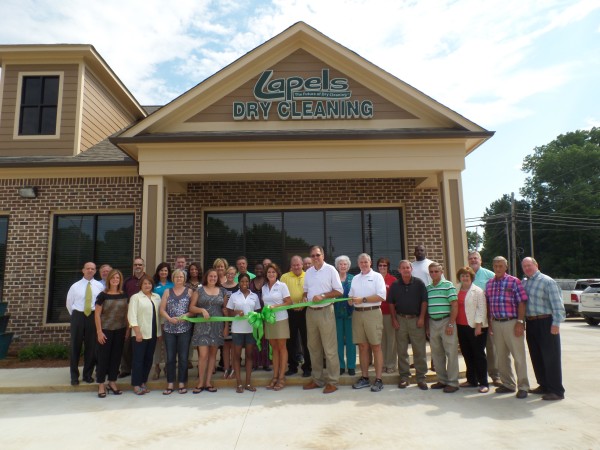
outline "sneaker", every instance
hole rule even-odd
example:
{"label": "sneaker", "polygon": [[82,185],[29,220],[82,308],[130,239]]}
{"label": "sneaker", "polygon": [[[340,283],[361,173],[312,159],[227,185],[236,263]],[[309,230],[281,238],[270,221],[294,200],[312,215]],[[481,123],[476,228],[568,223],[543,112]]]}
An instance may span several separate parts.
{"label": "sneaker", "polygon": [[356,383],[352,385],[352,388],[355,389],[360,389],[370,387],[370,382],[368,378],[364,377],[360,377]]}
{"label": "sneaker", "polygon": [[372,386],[371,387],[371,391],[374,392],[378,392],[382,390],[383,388],[383,383],[381,379],[376,379]]}

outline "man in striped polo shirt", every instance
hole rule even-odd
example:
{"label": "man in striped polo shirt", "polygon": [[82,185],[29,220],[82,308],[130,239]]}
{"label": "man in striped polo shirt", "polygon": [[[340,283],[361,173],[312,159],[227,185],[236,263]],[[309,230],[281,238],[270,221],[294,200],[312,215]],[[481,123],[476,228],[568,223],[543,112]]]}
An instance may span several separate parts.
{"label": "man in striped polo shirt", "polygon": [[438,381],[431,386],[432,389],[442,389],[446,393],[453,393],[459,389],[458,384],[459,369],[458,360],[458,342],[455,327],[458,309],[456,289],[450,281],[443,279],[443,265],[433,261],[429,266],[429,274],[433,282],[427,286],[428,298],[428,306],[427,311],[429,319],[427,325],[426,332],[430,339],[430,344],[432,359],[436,369]]}

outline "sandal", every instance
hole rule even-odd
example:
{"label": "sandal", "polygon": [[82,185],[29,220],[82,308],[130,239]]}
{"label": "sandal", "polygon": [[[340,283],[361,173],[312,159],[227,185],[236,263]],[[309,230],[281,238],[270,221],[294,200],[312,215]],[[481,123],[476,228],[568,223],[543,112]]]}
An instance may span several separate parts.
{"label": "sandal", "polygon": [[171,395],[173,393],[173,389],[169,388],[168,388],[164,390],[162,394],[165,395]]}
{"label": "sandal", "polygon": [[249,384],[247,384],[244,389],[251,392],[256,392],[256,388]]}
{"label": "sandal", "polygon": [[205,388],[201,387],[198,386],[192,390],[193,394],[197,394],[201,393],[204,389]]}
{"label": "sandal", "polygon": [[267,390],[274,390],[276,385],[278,381],[277,378],[273,378],[270,382],[266,387]]}
{"label": "sandal", "polygon": [[232,379],[235,378],[235,371],[234,369],[230,369],[230,370],[229,374],[228,379]]}
{"label": "sandal", "polygon": [[244,388],[242,384],[238,385],[236,389],[236,393],[242,393],[244,392]]}
{"label": "sandal", "polygon": [[478,390],[481,393],[488,393],[489,391],[489,387],[485,386],[480,386]]}
{"label": "sandal", "polygon": [[186,388],[185,387],[182,387],[178,388],[178,393],[181,394],[186,394],[188,392]]}
{"label": "sandal", "polygon": [[141,388],[142,388],[145,394],[149,393],[151,392],[145,384],[142,384]]}
{"label": "sandal", "polygon": [[141,387],[135,386],[133,390],[134,394],[139,395],[144,395],[145,393],[144,389]]}
{"label": "sandal", "polygon": [[116,385],[115,383],[112,387],[109,382],[109,384],[105,387],[108,389],[108,392],[112,392],[115,395],[122,395],[123,392],[116,387]]}
{"label": "sandal", "polygon": [[[106,391],[106,386],[103,384],[99,384],[98,387],[98,398],[105,398],[107,394]],[[104,392],[100,392],[100,387],[103,386],[104,386]]]}
{"label": "sandal", "polygon": [[209,386],[205,386],[204,389],[205,390],[211,393],[213,393],[217,392],[217,388],[211,385],[207,385]]}
{"label": "sandal", "polygon": [[285,386],[285,378],[280,378],[277,382],[275,386],[274,385],[274,390],[277,391],[278,391],[282,390]]}

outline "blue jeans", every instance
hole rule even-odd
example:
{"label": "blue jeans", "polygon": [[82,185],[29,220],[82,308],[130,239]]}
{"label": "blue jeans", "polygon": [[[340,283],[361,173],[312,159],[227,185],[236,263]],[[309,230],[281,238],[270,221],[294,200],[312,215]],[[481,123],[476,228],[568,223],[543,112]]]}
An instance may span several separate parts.
{"label": "blue jeans", "polygon": [[[337,341],[338,345],[338,354],[341,368],[356,369],[356,347],[352,339],[352,317],[342,319],[336,318]],[[348,363],[346,367],[344,355],[344,346],[345,348],[345,355]]]}
{"label": "blue jeans", "polygon": [[164,332],[163,336],[166,350],[166,365],[167,383],[174,383],[176,375],[176,360],[178,361],[177,365],[178,379],[178,383],[186,383],[188,379],[188,358],[191,339],[192,329],[191,329],[186,332],[177,334],[173,333]]}

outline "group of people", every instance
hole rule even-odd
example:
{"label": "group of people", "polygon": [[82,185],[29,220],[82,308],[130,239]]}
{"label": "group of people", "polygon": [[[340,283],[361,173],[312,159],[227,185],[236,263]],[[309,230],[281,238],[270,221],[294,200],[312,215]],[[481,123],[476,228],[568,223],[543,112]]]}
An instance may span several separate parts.
{"label": "group of people", "polygon": [[[383,389],[382,373],[400,372],[399,388],[404,389],[411,383],[408,348],[411,344],[418,389],[428,390],[426,342],[430,342],[432,363],[438,378],[431,388],[455,393],[459,388],[475,387],[482,393],[489,392],[488,372],[499,393],[516,392],[517,398],[525,398],[530,391],[549,401],[565,398],[561,375],[559,328],[565,317],[560,290],[553,280],[540,272],[534,258],[523,259],[524,281],[507,274],[507,260],[502,257],[493,258],[493,272],[482,267],[479,252],[469,253],[469,264],[457,271],[458,286],[445,279],[442,265],[427,259],[425,247],[419,244],[414,250],[415,261],[400,260],[398,280],[392,273],[388,258],[379,258],[374,271],[370,255],[363,253],[357,259],[359,274],[350,274],[351,260],[343,255],[336,258],[334,267],[326,262],[322,246],[311,246],[308,259],[293,255],[290,261],[290,271],[284,274],[270,259],[255,267],[256,274],[248,272],[248,260],[241,255],[232,267],[221,257],[204,274],[200,265],[178,257],[173,272],[168,263],[160,263],[153,278],[145,273],[143,259],[135,258],[132,276],[125,281],[121,272],[106,265],[100,267],[101,281],[95,280],[96,265],[88,261],[83,268],[83,278],[72,286],[67,296],[67,307],[71,316],[71,384],[79,384],[78,358],[84,345],[83,381],[91,383],[95,363],[99,397],[122,393],[116,383],[118,377],[130,374],[134,393],[140,396],[148,392],[147,382],[153,366],[160,372],[160,344],[165,344],[167,385],[163,395],[177,393],[187,394],[188,369],[193,349],[198,351],[198,382],[192,393],[218,391],[212,382],[219,347],[225,378],[236,378],[236,392],[257,391],[250,380],[257,363],[269,371],[268,345],[272,350],[272,378],[266,389],[277,391],[285,388],[285,377],[297,374],[300,363],[303,377],[312,377],[303,389],[321,389],[325,395],[336,391],[341,374],[356,375],[356,349],[358,345],[360,375],[352,387],[378,392]],[[253,311],[288,306],[274,312],[275,321],[264,325],[265,338],[260,353],[247,315]],[[539,387],[529,390],[524,342],[526,338]],[[459,384],[458,346],[467,365],[466,381]],[[514,358],[517,378],[515,382],[509,355]],[[368,369],[373,364],[376,378],[371,382]],[[245,379],[241,373],[242,351],[245,363]]]}

